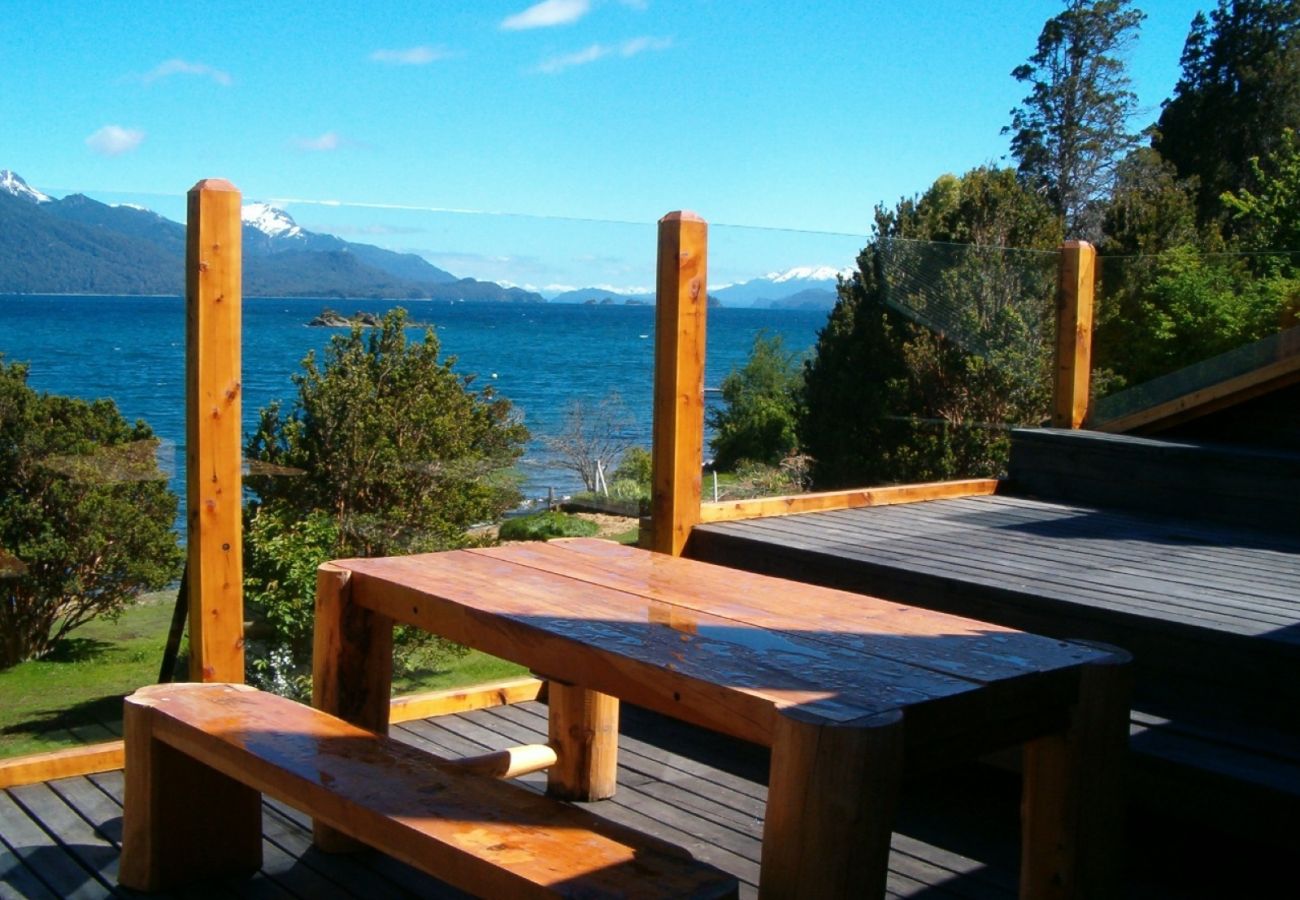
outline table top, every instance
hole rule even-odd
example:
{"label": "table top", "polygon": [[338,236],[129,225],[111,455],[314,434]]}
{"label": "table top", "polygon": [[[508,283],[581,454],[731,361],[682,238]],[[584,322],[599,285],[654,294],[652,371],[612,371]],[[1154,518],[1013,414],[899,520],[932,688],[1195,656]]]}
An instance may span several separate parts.
{"label": "table top", "polygon": [[1044,713],[1059,715],[1076,696],[1080,666],[1109,660],[1109,649],[1041,637],[1005,627],[875,598],[663,555],[603,541],[579,539],[396,557],[344,560],[333,564],[351,572],[351,602],[527,666],[545,676],[600,691],[759,743],[770,743],[774,715],[795,710],[803,718],[844,726],[899,712],[905,716],[910,743],[923,743],[979,725],[987,729]]}

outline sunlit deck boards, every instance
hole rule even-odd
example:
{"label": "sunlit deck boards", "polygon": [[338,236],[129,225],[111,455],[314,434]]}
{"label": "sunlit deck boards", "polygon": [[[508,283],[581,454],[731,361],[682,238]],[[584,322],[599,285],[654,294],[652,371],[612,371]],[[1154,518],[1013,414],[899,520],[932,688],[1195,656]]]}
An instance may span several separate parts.
{"label": "sunlit deck boards", "polygon": [[[627,708],[616,798],[590,807],[603,814],[688,847],[697,856],[736,874],[742,881],[742,897],[754,897],[764,801],[767,754],[758,748]],[[1016,778],[975,766],[907,787],[893,846],[889,887],[890,896],[973,899],[1015,897],[1018,836]],[[114,889],[121,829],[121,772],[0,791],[0,898],[139,896]],[[368,900],[457,896],[441,884],[373,852],[356,857],[330,857],[310,849],[308,826],[301,815],[274,802],[264,805],[265,869],[251,880],[204,885],[171,897]],[[1174,830],[1169,823],[1134,825],[1129,896],[1147,898],[1224,896],[1263,881],[1273,860],[1247,846],[1224,846],[1224,838]],[[467,754],[545,738],[545,708],[528,703],[397,726],[393,733],[446,754]],[[542,775],[524,780],[540,790]]]}
{"label": "sunlit deck boards", "polygon": [[[1147,644],[1156,637],[1228,652],[1245,669],[1300,660],[1300,538],[1159,516],[1067,505],[1004,495],[996,495],[710,524],[696,528],[688,554],[698,558],[874,594],[1047,633],[1114,641],[1134,651],[1139,667],[1151,659]],[[1204,659],[1185,658],[1205,676]],[[1162,652],[1161,665],[1174,663]]]}
{"label": "sunlit deck boards", "polygon": [[[754,897],[765,795],[766,751],[628,708],[620,758],[619,791],[615,799],[588,807],[599,813],[688,848],[693,854],[739,876],[743,896]],[[113,895],[121,832],[122,774],[118,772],[0,791],[0,897],[101,897]],[[173,896],[228,898],[377,898],[462,896],[399,863],[370,852],[358,857],[327,856],[310,849],[309,825],[298,812],[270,801],[264,805],[264,870],[251,880],[208,885]],[[920,896],[941,885],[946,886],[937,896],[971,898],[1014,897],[1016,838],[1015,794],[1001,789],[1014,785],[993,772],[979,790],[962,792],[971,813],[984,822],[994,814],[1002,820],[1001,842],[988,840],[990,829],[959,813],[986,859],[979,860],[913,836],[924,831],[921,823],[896,835],[889,883],[892,896]],[[529,703],[396,726],[392,733],[445,755],[469,755],[524,742],[546,740],[546,709],[539,704]],[[935,785],[904,814],[904,822],[924,820],[924,810],[948,806]],[[540,791],[546,781],[541,773],[522,780]]]}

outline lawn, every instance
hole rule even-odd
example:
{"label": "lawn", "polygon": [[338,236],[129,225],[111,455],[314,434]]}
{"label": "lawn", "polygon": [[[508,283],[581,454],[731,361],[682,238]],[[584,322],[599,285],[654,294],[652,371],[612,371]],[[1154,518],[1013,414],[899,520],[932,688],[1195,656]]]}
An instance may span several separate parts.
{"label": "lawn", "polygon": [[[160,592],[144,596],[115,622],[97,619],[76,630],[54,655],[0,671],[0,758],[41,752],[112,739],[120,732],[121,698],[138,687],[156,682],[172,613],[175,593]],[[438,670],[394,681],[394,693],[406,693],[472,684],[525,673],[522,667],[473,651]]]}

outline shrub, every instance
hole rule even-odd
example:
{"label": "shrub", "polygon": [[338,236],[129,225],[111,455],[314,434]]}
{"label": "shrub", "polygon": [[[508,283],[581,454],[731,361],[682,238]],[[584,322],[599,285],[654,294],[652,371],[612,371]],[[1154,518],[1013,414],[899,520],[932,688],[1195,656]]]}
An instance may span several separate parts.
{"label": "shrub", "polygon": [[501,540],[524,541],[541,541],[562,537],[587,537],[597,533],[598,527],[594,522],[563,513],[551,511],[545,511],[507,520],[500,526],[499,535]]}
{"label": "shrub", "polygon": [[[258,429],[249,442],[248,456],[260,464],[248,481],[258,498],[246,512],[245,587],[249,609],[260,627],[261,653],[250,653],[250,681],[292,696],[302,696],[309,670],[316,567],[331,558],[423,552],[465,546],[467,526],[494,519],[518,501],[518,489],[507,471],[520,454],[527,431],[513,417],[510,404],[490,390],[471,391],[472,378],[456,374],[453,359],[440,359],[440,345],[431,329],[420,342],[407,342],[405,311],[387,313],[378,327],[364,334],[360,326],[331,340],[322,366],[311,353],[294,379],[299,394],[287,414],[278,404],[262,410]],[[398,629],[396,666],[427,668],[458,648],[418,631]]]}
{"label": "shrub", "polygon": [[173,528],[177,503],[155,461],[156,440],[146,423],[128,424],[111,400],[87,401],[33,391],[27,384],[28,367],[0,362],[0,567],[0,669],[47,654],[68,632],[98,616],[116,616],[139,592],[161,588],[177,577],[181,555]]}

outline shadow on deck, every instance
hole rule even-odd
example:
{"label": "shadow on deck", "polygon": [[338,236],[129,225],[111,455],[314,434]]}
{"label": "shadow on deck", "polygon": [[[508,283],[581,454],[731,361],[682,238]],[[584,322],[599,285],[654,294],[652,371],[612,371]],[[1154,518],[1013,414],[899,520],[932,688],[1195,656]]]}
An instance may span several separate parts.
{"label": "shadow on deck", "polygon": [[[588,807],[599,814],[686,847],[698,857],[734,874],[742,881],[742,898],[755,896],[767,766],[766,750],[625,706],[617,797]],[[1015,896],[1018,836],[1018,778],[984,766],[969,766],[908,784],[891,850],[889,896],[927,898],[1002,898]],[[122,774],[116,772],[0,791],[0,898],[137,896],[115,886],[121,831]],[[358,898],[457,897],[464,896],[396,861],[373,852],[352,856],[329,856],[311,848],[309,825],[302,815],[272,800],[264,803],[264,869],[251,879],[204,884],[170,896],[204,898]],[[1239,896],[1262,892],[1270,874],[1280,874],[1286,862],[1264,850],[1227,835],[1154,818],[1129,822],[1129,896],[1142,898]],[[465,755],[546,739],[546,708],[535,702],[395,725],[393,735],[445,755]],[[533,790],[544,786],[544,774],[521,779]]]}

